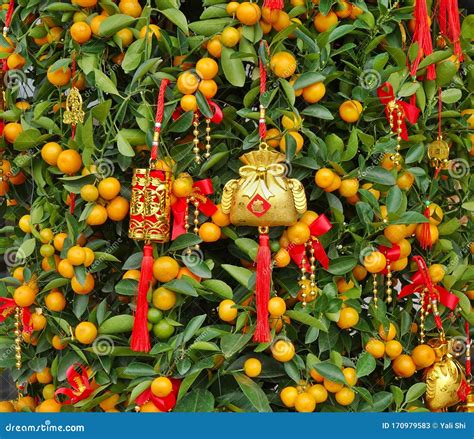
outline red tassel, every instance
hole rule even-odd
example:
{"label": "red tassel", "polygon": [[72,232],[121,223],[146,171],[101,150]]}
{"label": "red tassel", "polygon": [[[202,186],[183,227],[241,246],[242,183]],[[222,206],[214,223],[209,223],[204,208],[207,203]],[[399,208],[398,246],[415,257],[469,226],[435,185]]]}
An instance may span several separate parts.
{"label": "red tassel", "polygon": [[151,244],[146,244],[144,247],[144,256],[142,261],[140,278],[138,286],[138,290],[135,317],[131,340],[131,350],[138,352],[150,352],[150,342],[147,322],[148,306],[147,296],[152,278],[153,268],[153,250]]}
{"label": "red tassel", "polygon": [[256,294],[257,324],[253,339],[256,342],[262,343],[271,341],[271,338],[268,315],[268,304],[270,297],[271,275],[271,253],[269,243],[269,235],[261,233],[259,241],[259,248],[257,256],[256,285]]}
{"label": "red tassel", "polygon": [[[420,244],[423,249],[430,248],[432,247],[432,242],[430,228],[430,222],[428,221],[427,223],[422,223],[421,229]],[[424,216],[429,220],[430,218],[430,213],[429,204],[424,211]]]}
{"label": "red tassel", "polygon": [[[413,43],[418,43],[418,52],[416,57],[411,66],[410,72],[413,77],[416,77],[417,70],[422,58],[430,55],[433,51],[432,43],[428,13],[427,9],[426,0],[416,0],[414,15],[415,23],[415,29],[413,37]],[[435,65],[433,64],[427,67],[427,79],[432,80],[436,79],[436,74]]]}
{"label": "red tassel", "polygon": [[263,7],[268,8],[272,10],[282,10],[284,7],[284,0],[265,0],[263,6]]}
{"label": "red tassel", "polygon": [[460,43],[460,36],[461,32],[460,21],[460,15],[457,0],[440,0],[439,5],[438,20],[440,33],[450,41],[453,45],[453,52],[458,58],[459,62],[463,61],[463,55]]}

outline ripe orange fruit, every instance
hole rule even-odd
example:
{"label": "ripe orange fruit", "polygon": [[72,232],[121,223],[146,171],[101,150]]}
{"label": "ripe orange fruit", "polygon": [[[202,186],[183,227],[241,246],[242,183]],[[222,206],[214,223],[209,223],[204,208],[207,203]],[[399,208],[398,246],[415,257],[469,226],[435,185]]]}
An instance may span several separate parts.
{"label": "ripe orange fruit", "polygon": [[394,161],[390,158],[393,156],[393,153],[386,153],[384,156],[382,161],[381,164],[382,167],[388,170],[391,170],[395,168],[396,167],[398,171],[401,167],[401,165],[396,166]]}
{"label": "ripe orange fruit", "polygon": [[3,134],[7,142],[12,143],[14,143],[23,130],[21,124],[14,122],[10,122],[5,125],[4,129]]}
{"label": "ripe orange fruit", "polygon": [[295,348],[292,342],[287,340],[280,339],[271,345],[271,349],[272,355],[274,359],[280,362],[287,362],[292,360],[295,354]]}
{"label": "ripe orange fruit", "polygon": [[198,282],[202,281],[201,280],[201,278],[195,274],[190,271],[187,267],[180,267],[178,274],[177,279],[181,279],[184,276],[190,277]]}
{"label": "ripe orange fruit", "polygon": [[344,0],[342,0],[335,4],[335,11],[336,15],[340,18],[346,18],[350,16],[352,11],[352,4]]}
{"label": "ripe orange fruit", "polygon": [[304,413],[310,413],[314,411],[316,407],[316,403],[315,399],[313,395],[307,392],[303,392],[303,393],[298,394],[295,400],[295,408],[297,412]]}
{"label": "ripe orange fruit", "polygon": [[376,273],[380,272],[385,268],[386,264],[386,258],[384,254],[378,251],[373,251],[368,255],[364,257],[364,262],[363,264],[367,271],[371,273]]}
{"label": "ripe orange fruit", "polygon": [[352,404],[355,398],[355,393],[353,390],[346,387],[343,387],[342,389],[338,391],[335,395],[336,400],[340,405],[345,406]]}
{"label": "ripe orange fruit", "polygon": [[[298,154],[301,150],[303,146],[304,142],[304,140],[301,134],[296,131],[289,131],[288,134],[295,140],[296,144],[296,154]],[[280,140],[279,145],[280,149],[282,152],[286,152],[286,139],[284,135]]]}
{"label": "ripe orange fruit", "polygon": [[12,276],[18,280],[22,283],[24,282],[24,267],[18,267],[14,269]]}
{"label": "ripe orange fruit", "polygon": [[357,178],[348,178],[350,179],[345,179],[341,181],[341,184],[339,188],[339,192],[342,196],[347,197],[351,197],[357,194],[359,187],[359,182]]}
{"label": "ripe orange fruit", "polygon": [[292,23],[289,16],[285,11],[282,10],[278,12],[277,19],[273,24],[273,27],[275,31],[279,32],[289,27]]}
{"label": "ripe orange fruit", "polygon": [[84,266],[87,267],[91,266],[95,259],[95,255],[94,251],[90,248],[88,247],[84,247],[83,249],[85,253],[85,255]]}
{"label": "ripe orange fruit", "polygon": [[99,196],[99,193],[97,188],[92,184],[86,184],[81,188],[80,193],[82,199],[87,202],[92,202],[97,200]]}
{"label": "ripe orange fruit", "polygon": [[429,207],[430,217],[429,222],[430,220],[430,224],[437,226],[441,223],[444,215],[442,208],[437,204],[435,203],[430,203]]}
{"label": "ripe orange fruit", "polygon": [[106,200],[111,200],[118,196],[120,192],[121,186],[119,180],[114,177],[107,177],[100,181],[98,186],[99,196]]}
{"label": "ripe orange fruit", "polygon": [[[434,245],[437,241],[439,237],[439,232],[437,226],[432,224],[429,224],[430,234],[430,239],[429,244]],[[423,224],[419,224],[416,228],[415,233],[415,235],[418,241],[421,242],[422,236],[422,229]]]}
{"label": "ripe orange fruit", "polygon": [[71,36],[73,40],[80,44],[84,44],[90,40],[92,36],[92,31],[90,26],[85,22],[77,22],[72,25],[70,29]]}
{"label": "ripe orange fruit", "polygon": [[218,71],[218,65],[216,61],[211,58],[201,58],[196,64],[196,71],[200,78],[206,80],[211,80],[217,75]]}
{"label": "ripe orange fruit", "polygon": [[275,261],[275,265],[280,268],[287,266],[291,261],[291,258],[289,252],[284,248],[280,248],[276,254],[275,255],[273,259]]}
{"label": "ripe orange fruit", "polygon": [[15,412],[15,408],[11,402],[9,401],[0,401],[0,413]]}
{"label": "ripe orange fruit", "polygon": [[234,301],[229,299],[224,299],[226,300],[221,301],[218,308],[218,314],[220,319],[225,322],[231,322],[237,317],[238,311],[236,307],[235,309],[235,303]]}
{"label": "ripe orange fruit", "polygon": [[160,287],[153,291],[152,302],[154,307],[160,310],[165,311],[169,310],[175,306],[177,298],[176,293],[164,287]]}
{"label": "ripe orange fruit", "polygon": [[98,0],[73,0],[72,3],[82,7],[85,8],[91,8],[95,6],[97,4]]}
{"label": "ripe orange fruit", "polygon": [[128,47],[133,41],[134,37],[133,33],[129,28],[125,28],[120,30],[116,33],[116,37],[121,40],[122,46],[124,48]]}
{"label": "ripe orange fruit", "polygon": [[292,243],[296,245],[303,244],[307,242],[311,234],[310,229],[308,225],[300,221],[295,224],[287,228],[287,232],[288,240]]}
{"label": "ripe orange fruit", "polygon": [[96,326],[90,322],[81,322],[76,326],[74,334],[76,339],[83,344],[90,344],[94,341],[98,334]]}
{"label": "ripe orange fruit", "polygon": [[83,264],[85,260],[86,256],[86,254],[83,248],[79,246],[75,245],[77,246],[73,246],[68,250],[67,255],[67,260],[72,264],[70,265],[78,266]]}
{"label": "ripe orange fruit", "polygon": [[347,367],[345,368],[344,368],[342,372],[343,372],[346,382],[349,386],[353,386],[356,385],[357,381],[357,376],[355,368]]}
{"label": "ripe orange fruit", "polygon": [[348,329],[356,325],[359,321],[359,314],[354,308],[348,307],[341,309],[339,319],[337,322],[338,327],[342,329]]}
{"label": "ripe orange fruit", "polygon": [[153,275],[158,281],[163,283],[168,282],[176,278],[178,274],[180,268],[178,262],[174,259],[168,256],[162,256],[155,260],[153,266]]}
{"label": "ripe orange fruit", "polygon": [[47,399],[37,406],[35,411],[41,413],[54,413],[58,412],[58,414],[61,410],[62,405],[55,400],[53,399]]}
{"label": "ripe orange fruit", "polygon": [[250,358],[245,361],[244,366],[244,373],[249,377],[253,378],[259,376],[262,370],[262,365],[260,361],[258,359],[254,358]]}
{"label": "ripe orange fruit", "polygon": [[422,369],[428,367],[432,365],[436,359],[436,357],[434,349],[428,345],[422,344],[415,347],[412,352],[411,357],[417,369]]}
{"label": "ripe orange fruit", "polygon": [[45,298],[45,304],[47,308],[51,311],[56,312],[61,312],[66,306],[66,301],[64,295],[58,290],[53,289]]}
{"label": "ripe orange fruit", "polygon": [[106,17],[102,15],[97,15],[91,20],[90,24],[90,28],[92,32],[95,36],[99,36],[100,34],[100,26],[102,23],[107,17]]}
{"label": "ripe orange fruit", "polygon": [[240,5],[240,3],[236,1],[232,1],[227,4],[226,9],[227,14],[231,16],[235,14],[237,10]]}
{"label": "ripe orange fruit", "polygon": [[33,327],[34,331],[39,331],[43,330],[46,326],[47,325],[47,321],[44,315],[43,314],[33,313],[31,316],[31,324]]}
{"label": "ripe orange fruit", "polygon": [[319,216],[316,212],[309,210],[308,210],[301,216],[300,221],[310,226]]}
{"label": "ripe orange fruit", "polygon": [[364,11],[358,6],[354,4],[351,4],[351,10],[350,17],[353,21],[354,20],[360,15],[363,14]]}
{"label": "ripe orange fruit", "polygon": [[180,176],[174,180],[172,187],[173,194],[177,197],[180,198],[189,196],[193,190],[193,181],[192,177],[187,174],[180,174]]}
{"label": "ripe orange fruit", "polygon": [[310,371],[310,374],[311,376],[316,382],[321,383],[324,381],[324,377],[318,373],[316,369],[312,368]]}
{"label": "ripe orange fruit", "polygon": [[397,334],[397,330],[394,324],[390,322],[388,332],[385,329],[383,324],[380,324],[378,329],[378,333],[381,339],[385,341],[389,341],[394,339]]}
{"label": "ripe orange fruit", "polygon": [[51,374],[50,369],[47,367],[41,371],[36,373],[37,381],[41,384],[49,384],[51,381],[52,383],[53,378]]}
{"label": "ripe orange fruit", "polygon": [[194,95],[190,94],[187,94],[182,97],[180,101],[180,105],[183,111],[187,112],[190,111],[194,112],[198,109],[197,99]]}
{"label": "ripe orange fruit", "polygon": [[327,391],[332,393],[336,393],[341,390],[344,386],[342,383],[338,383],[331,381],[326,378],[324,378],[323,384]]}
{"label": "ripe orange fruit", "polygon": [[277,317],[281,316],[282,315],[286,312],[286,304],[284,300],[280,297],[274,297],[269,300],[268,307],[268,311],[272,316]]}
{"label": "ripe orange fruit", "polygon": [[71,71],[69,67],[61,67],[56,70],[52,70],[52,65],[47,72],[47,78],[50,83],[55,86],[60,87],[64,86],[68,84],[71,78]]}
{"label": "ripe orange fruit", "polygon": [[117,196],[109,202],[106,208],[107,213],[108,217],[113,221],[121,221],[125,219],[129,212],[129,203],[127,199],[121,196]]}
{"label": "ripe orange fruit", "polygon": [[330,187],[333,183],[335,179],[336,174],[331,170],[327,168],[321,168],[316,172],[315,177],[315,182],[317,186],[324,189]]}
{"label": "ripe orange fruit", "polygon": [[62,340],[60,336],[56,335],[54,335],[51,341],[52,346],[57,350],[61,350],[65,349],[68,345],[68,343],[63,341]]}
{"label": "ripe orange fruit", "polygon": [[368,341],[368,342],[365,347],[365,350],[369,353],[375,358],[381,358],[384,356],[385,350],[385,344],[381,341],[373,338]]}
{"label": "ripe orange fruit", "polygon": [[399,341],[395,340],[391,340],[385,343],[385,351],[386,353],[392,360],[401,355],[402,351],[403,351],[403,347]]}
{"label": "ripe orange fruit", "polygon": [[[222,33],[221,36],[221,40],[220,40],[223,45],[227,47],[232,47],[236,46],[239,42],[241,38],[241,34],[240,34],[239,30],[233,27],[229,26],[230,27],[225,28]],[[209,50],[209,44],[208,46],[208,52]]]}
{"label": "ripe orange fruit", "polygon": [[314,17],[313,23],[316,30],[321,33],[325,32],[334,26],[338,24],[338,17],[333,11],[329,11],[328,15],[325,15],[320,12]]}
{"label": "ripe orange fruit", "polygon": [[7,65],[9,69],[13,70],[17,70],[21,69],[25,66],[26,62],[26,60],[24,57],[17,53],[13,53],[7,57]]}
{"label": "ripe orange fruit", "polygon": [[31,306],[34,302],[36,297],[35,291],[31,287],[27,285],[21,285],[14,290],[13,298],[17,306],[23,307],[27,307]]}
{"label": "ripe orange fruit", "polygon": [[405,258],[409,256],[411,252],[411,246],[410,242],[406,239],[403,239],[398,242],[397,243],[397,244],[400,248],[400,258]]}
{"label": "ripe orange fruit", "polygon": [[221,205],[219,203],[217,206],[217,211],[213,214],[211,218],[214,223],[218,226],[221,227],[225,227],[229,225],[230,225],[230,218],[229,214],[224,214],[222,211]]}
{"label": "ripe orange fruit", "polygon": [[199,85],[199,91],[208,99],[212,99],[216,94],[218,90],[218,87],[215,81],[211,79],[212,80],[202,80]]}
{"label": "ripe orange fruit", "polygon": [[61,172],[68,175],[72,175],[78,172],[82,166],[82,160],[81,156],[77,151],[70,149],[61,152],[57,158],[57,166]]}
{"label": "ripe orange fruit", "polygon": [[109,393],[110,395],[107,399],[103,400],[99,405],[100,406],[102,410],[107,411],[105,412],[113,411],[120,398],[120,395],[116,393]]}
{"label": "ripe orange fruit", "polygon": [[93,290],[95,283],[95,281],[93,275],[89,272],[87,272],[85,280],[83,285],[80,283],[75,276],[71,279],[71,287],[73,291],[77,294],[84,295],[89,294]]}
{"label": "ripe orange fruit", "polygon": [[280,78],[287,78],[291,76],[296,72],[297,62],[295,58],[291,53],[282,51],[276,53],[271,57],[270,61],[270,65],[271,69],[276,76]]}
{"label": "ripe orange fruit", "polygon": [[397,376],[407,378],[412,376],[416,371],[416,366],[412,358],[408,355],[404,354],[397,357],[392,363],[392,368],[394,372]]}
{"label": "ripe orange fruit", "polygon": [[147,26],[143,26],[140,31],[139,36],[140,39],[144,39],[146,37],[150,42],[153,36],[154,36],[159,40],[161,36],[161,32],[160,27],[154,24],[150,24]]}
{"label": "ripe orange fruit", "polygon": [[431,279],[433,283],[437,283],[442,281],[445,275],[445,271],[443,266],[439,264],[433,264],[429,267],[429,271]]}
{"label": "ripe orange fruit", "polygon": [[145,403],[140,407],[140,412],[143,413],[148,413],[161,412],[155,405],[153,402],[154,401],[149,401]]}
{"label": "ripe orange fruit", "polygon": [[108,216],[106,208],[98,204],[95,204],[86,219],[86,222],[88,225],[95,226],[104,224],[107,220]]}
{"label": "ripe orange fruit", "polygon": [[262,17],[261,15],[262,20],[269,24],[273,24],[274,23],[278,20],[279,10],[273,9],[267,8],[269,7],[263,7],[261,11],[262,13]]}
{"label": "ripe orange fruit", "polygon": [[199,228],[199,235],[204,242],[214,242],[218,241],[221,237],[221,231],[220,227],[213,223],[209,222],[204,222]]}
{"label": "ripe orange fruit", "polygon": [[344,293],[348,291],[355,286],[352,280],[349,280],[349,282],[345,282],[347,281],[343,278],[341,278],[336,281],[337,288],[339,293]]}
{"label": "ripe orange fruit", "polygon": [[396,183],[399,188],[403,190],[409,190],[412,186],[415,180],[415,177],[410,172],[406,171],[398,177]]}
{"label": "ripe orange fruit", "polygon": [[54,142],[48,142],[42,147],[41,152],[41,156],[45,162],[52,166],[56,166],[57,164],[58,158],[60,154],[63,150],[61,146],[58,143]]}
{"label": "ripe orange fruit", "polygon": [[180,92],[185,95],[192,94],[198,89],[199,83],[199,78],[193,73],[186,71],[178,75],[177,83],[177,87]]}
{"label": "ripe orange fruit", "polygon": [[242,2],[238,7],[236,11],[236,17],[241,23],[245,25],[252,26],[260,20],[261,16],[261,11],[258,5],[254,3],[246,2]]}
{"label": "ripe orange fruit", "polygon": [[283,403],[285,406],[290,408],[294,407],[296,399],[298,395],[298,392],[296,388],[292,386],[288,386],[288,387],[283,388],[281,392],[280,393],[280,398]]}
{"label": "ripe orange fruit", "polygon": [[328,397],[328,392],[326,388],[321,384],[315,384],[310,387],[307,391],[309,393],[314,397],[316,404],[321,403],[326,401]]}
{"label": "ripe orange fruit", "polygon": [[136,18],[140,17],[140,16],[142,12],[142,8],[140,4],[137,0],[120,0],[119,5],[118,5],[121,12],[126,15]]}
{"label": "ripe orange fruit", "polygon": [[360,102],[356,100],[347,100],[340,105],[339,110],[339,114],[342,120],[348,123],[354,123],[358,121],[362,112],[362,106]]}
{"label": "ripe orange fruit", "polygon": [[160,397],[165,397],[169,395],[172,391],[172,384],[168,377],[158,377],[153,380],[151,386],[151,391],[155,396]]}
{"label": "ripe orange fruit", "polygon": [[304,88],[302,93],[303,99],[307,102],[312,104],[320,101],[324,96],[326,92],[326,88],[323,82],[317,82]]}
{"label": "ripe orange fruit", "polygon": [[301,117],[300,117],[295,114],[292,115],[294,116],[290,117],[283,115],[281,119],[281,123],[284,128],[288,130],[296,130],[300,129],[302,124],[302,120]]}
{"label": "ripe orange fruit", "polygon": [[208,51],[210,55],[214,56],[216,58],[220,58],[222,53],[222,45],[219,36],[215,36],[208,42],[207,47],[207,51]]}
{"label": "ripe orange fruit", "polygon": [[36,404],[34,398],[30,396],[22,396],[21,398],[20,396],[16,403],[16,411],[21,412],[25,411],[25,409],[27,409],[31,411],[35,411]]}
{"label": "ripe orange fruit", "polygon": [[357,281],[361,281],[365,279],[367,275],[367,270],[361,265],[357,265],[353,268],[352,272],[354,276],[354,277]]}
{"label": "ripe orange fruit", "polygon": [[406,235],[406,228],[404,225],[400,224],[395,224],[397,225],[391,225],[387,226],[384,230],[384,236],[392,243],[397,243],[403,239]]}

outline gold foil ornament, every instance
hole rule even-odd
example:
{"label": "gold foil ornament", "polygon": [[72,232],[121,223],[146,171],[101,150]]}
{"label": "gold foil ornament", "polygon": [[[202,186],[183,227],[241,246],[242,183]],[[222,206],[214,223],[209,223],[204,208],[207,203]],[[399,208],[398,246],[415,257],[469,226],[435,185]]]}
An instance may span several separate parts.
{"label": "gold foil ornament", "polygon": [[431,411],[445,411],[449,408],[461,402],[458,391],[465,382],[465,378],[463,368],[459,362],[450,354],[449,342],[441,338],[439,339],[432,339],[427,343],[435,350],[436,360],[433,365],[425,369],[423,376],[427,386],[425,397],[426,405]]}
{"label": "gold foil ornament", "polygon": [[63,116],[63,123],[71,125],[76,125],[79,123],[83,123],[85,114],[82,108],[83,104],[82,96],[77,88],[73,86],[70,91],[66,99],[66,109]]}
{"label": "gold foil ornament", "polygon": [[442,169],[446,169],[449,164],[449,154],[450,148],[447,142],[442,139],[440,136],[438,139],[432,142],[428,146],[428,157],[430,160],[432,166],[436,168]]}
{"label": "gold foil ornament", "polygon": [[221,206],[223,212],[230,215],[231,223],[238,226],[254,226],[259,227],[288,226],[294,224],[297,220],[299,215],[303,214],[307,209],[306,198],[304,188],[300,181],[286,177],[285,155],[268,149],[267,145],[262,143],[259,150],[244,154],[240,159],[244,165],[239,169],[240,179],[230,180],[224,188]]}

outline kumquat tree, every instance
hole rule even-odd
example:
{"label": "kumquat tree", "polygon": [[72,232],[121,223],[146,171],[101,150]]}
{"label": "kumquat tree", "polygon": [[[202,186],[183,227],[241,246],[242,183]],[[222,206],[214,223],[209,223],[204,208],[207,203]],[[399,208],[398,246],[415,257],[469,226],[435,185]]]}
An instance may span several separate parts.
{"label": "kumquat tree", "polygon": [[2,276],[0,280],[0,367],[16,386],[0,405],[0,412],[381,412],[474,411],[470,343],[474,321],[473,215],[474,97],[474,12],[457,0],[264,0],[253,1],[103,0],[2,0],[0,144],[0,188]]}

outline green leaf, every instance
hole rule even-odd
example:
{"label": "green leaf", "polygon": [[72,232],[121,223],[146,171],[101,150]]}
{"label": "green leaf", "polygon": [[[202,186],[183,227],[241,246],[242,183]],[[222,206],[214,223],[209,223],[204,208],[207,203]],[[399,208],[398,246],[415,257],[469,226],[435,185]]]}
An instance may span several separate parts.
{"label": "green leaf", "polygon": [[36,240],[35,238],[31,238],[25,240],[18,249],[16,255],[16,259],[20,261],[25,259],[31,255],[34,251],[36,246]]}
{"label": "green leaf", "polygon": [[149,388],[152,382],[151,380],[147,380],[142,382],[135,386],[130,395],[129,401],[131,405],[136,399],[139,396],[146,390]]}
{"label": "green leaf", "polygon": [[226,78],[230,84],[236,87],[242,87],[245,83],[245,71],[243,63],[240,58],[233,58],[232,56],[235,52],[232,48],[222,47],[221,64],[224,74]]}
{"label": "green leaf", "polygon": [[258,249],[259,246],[257,242],[251,239],[247,238],[239,238],[234,241],[234,242],[240,250],[241,250],[253,261],[255,260],[257,255]]}
{"label": "green leaf", "polygon": [[194,317],[190,320],[182,334],[183,340],[184,343],[188,342],[195,334],[200,328],[206,319],[208,315],[205,314],[197,316]]}
{"label": "green leaf", "polygon": [[129,142],[128,142],[120,131],[117,134],[117,144],[119,152],[124,156],[128,157],[132,157],[136,154],[135,153],[132,147]]}
{"label": "green leaf", "polygon": [[201,285],[208,290],[212,292],[225,299],[232,299],[233,295],[232,288],[224,282],[220,280],[216,279],[210,279],[202,282],[201,281]]}
{"label": "green leaf", "polygon": [[161,13],[179,28],[187,35],[189,32],[186,16],[179,9],[173,8],[167,8],[169,9],[160,10]]}
{"label": "green leaf", "polygon": [[245,334],[227,334],[222,336],[220,346],[222,352],[225,357],[228,358],[232,357],[235,354],[241,351],[247,344],[253,336],[252,332],[250,331]]}
{"label": "green leaf", "polygon": [[373,356],[367,352],[363,352],[357,361],[356,367],[357,377],[361,378],[362,377],[369,375],[375,370],[376,366],[376,362]]}
{"label": "green leaf", "polygon": [[131,377],[148,376],[152,376],[156,374],[155,370],[154,369],[151,365],[145,363],[137,362],[132,362],[125,368],[124,373],[126,375],[133,376]]}
{"label": "green leaf", "polygon": [[402,204],[403,194],[401,190],[398,186],[393,186],[389,191],[387,197],[387,201],[386,205],[389,212],[397,212],[401,206]]}
{"label": "green leaf", "polygon": [[202,239],[198,235],[191,233],[187,233],[179,236],[173,241],[169,247],[168,252],[173,252],[195,246],[196,245],[202,243]]}
{"label": "green leaf", "polygon": [[122,14],[115,14],[106,18],[100,25],[99,29],[100,35],[106,37],[110,37],[116,34],[120,30],[131,26],[135,22],[134,18],[128,15]]}
{"label": "green leaf", "polygon": [[418,70],[420,70],[430,65],[438,62],[450,57],[452,53],[448,50],[444,51],[436,51],[427,56],[423,59],[422,60],[419,65]]}
{"label": "green leaf", "polygon": [[187,394],[179,400],[173,410],[175,412],[213,412],[215,403],[213,394],[205,389],[199,388]]}
{"label": "green leaf", "polygon": [[14,149],[18,151],[24,151],[31,148],[36,146],[45,140],[48,136],[41,135],[40,131],[34,128],[30,128],[32,129],[27,129],[21,132],[17,137],[14,143]]}
{"label": "green leaf", "polygon": [[198,295],[195,288],[194,288],[192,284],[185,279],[175,279],[163,285],[163,286],[171,290],[172,291],[182,294],[190,296],[197,297]]}
{"label": "green leaf", "polygon": [[104,334],[108,335],[115,334],[119,334],[129,332],[131,332],[133,327],[134,321],[134,317],[125,313],[124,315],[116,315],[110,318],[102,323],[99,328],[99,334]]}
{"label": "green leaf", "polygon": [[232,18],[228,17],[226,18],[221,18],[197,21],[189,24],[189,29],[195,33],[199,35],[208,36],[212,36],[221,32],[224,28],[232,23]]}
{"label": "green leaf", "polygon": [[333,364],[328,362],[321,362],[317,363],[313,366],[318,373],[329,380],[337,383],[346,384],[345,378],[340,368]]}
{"label": "green leaf", "polygon": [[385,169],[379,166],[375,166],[373,167],[368,167],[364,172],[363,170],[363,175],[366,180],[371,182],[389,186],[394,185],[396,181],[392,173]]}
{"label": "green leaf", "polygon": [[443,87],[451,82],[453,78],[457,73],[457,69],[454,63],[450,60],[446,60],[437,65],[436,70],[436,82],[439,87]]}
{"label": "green leaf", "polygon": [[382,391],[377,393],[373,396],[373,404],[364,403],[359,406],[359,412],[381,412],[387,409],[393,401],[393,394],[389,392]]}
{"label": "green leaf", "polygon": [[462,97],[462,93],[460,89],[451,88],[442,91],[441,96],[442,102],[446,104],[451,104],[459,101]]}
{"label": "green leaf", "polygon": [[305,108],[301,113],[301,114],[326,120],[333,120],[334,118],[330,110],[323,106],[318,104],[314,104]]}
{"label": "green leaf", "polygon": [[405,398],[405,402],[403,403],[407,404],[421,397],[426,391],[426,387],[427,387],[425,383],[419,382],[420,383],[416,383],[409,388],[406,393]]}
{"label": "green leaf", "polygon": [[336,258],[330,261],[329,266],[328,272],[334,275],[343,275],[349,273],[357,264],[357,258],[350,256],[344,256],[342,257]]}
{"label": "green leaf", "polygon": [[328,328],[322,321],[317,319],[306,312],[293,310],[287,310],[286,315],[290,318],[309,326],[316,328],[325,332],[327,332]]}
{"label": "green leaf", "polygon": [[404,213],[398,218],[389,222],[392,224],[406,224],[423,223],[428,222],[428,219],[422,214],[417,212],[409,211]]}
{"label": "green leaf", "polygon": [[222,264],[222,268],[234,278],[238,282],[243,286],[250,289],[250,279],[253,274],[253,272],[245,268],[237,266],[226,264]]}
{"label": "green leaf", "polygon": [[295,90],[299,90],[302,89],[319,82],[323,82],[325,78],[321,73],[311,72],[306,72],[301,74],[295,82],[293,86]]}
{"label": "green leaf", "polygon": [[259,412],[272,412],[271,408],[266,395],[262,389],[251,379],[245,375],[241,374],[235,374],[234,377],[245,396],[246,396],[255,409]]}

